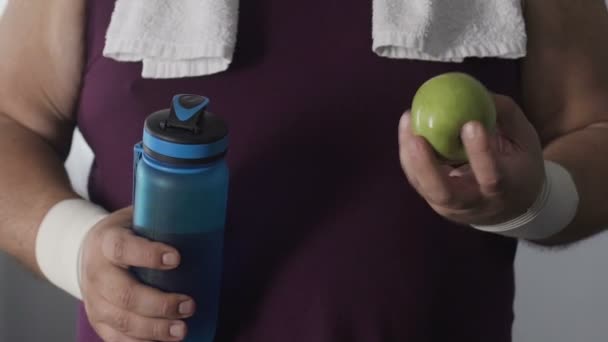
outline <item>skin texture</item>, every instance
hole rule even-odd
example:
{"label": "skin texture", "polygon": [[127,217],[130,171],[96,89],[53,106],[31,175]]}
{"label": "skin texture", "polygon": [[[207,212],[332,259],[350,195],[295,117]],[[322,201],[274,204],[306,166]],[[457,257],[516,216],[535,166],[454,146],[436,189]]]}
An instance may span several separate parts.
{"label": "skin texture", "polygon": [[[445,169],[434,159],[426,142],[406,134],[407,118],[400,127],[401,157],[405,162],[408,178],[439,214],[462,223],[489,223],[515,216],[533,201],[542,180],[542,157],[561,163],[573,174],[582,199],[577,217],[563,233],[543,244],[561,244],[579,240],[601,231],[607,220],[608,207],[605,195],[608,154],[602,152],[608,145],[608,72],[608,47],[603,43],[608,35],[608,17],[602,0],[576,2],[569,0],[527,0],[526,7],[529,48],[522,77],[526,93],[523,111],[508,98],[496,97],[500,138],[488,134],[478,125],[466,125],[464,133],[471,129],[473,135],[462,134],[473,171]],[[37,229],[44,215],[55,202],[77,196],[72,190],[62,163],[69,149],[72,130],[75,124],[74,109],[83,70],[83,40],[84,0],[27,1],[11,0],[0,24],[0,189],[0,249],[13,256],[38,275],[34,251]],[[186,330],[181,320],[195,311],[195,304],[183,295],[161,293],[137,283],[125,272],[125,268],[133,265],[164,269],[175,267],[179,262],[179,254],[171,247],[137,238],[127,229],[131,221],[130,207],[111,215],[96,225],[84,244],[82,289],[88,314],[96,331],[107,341],[174,341]],[[454,185],[445,173],[460,177]],[[522,189],[518,200],[511,195]],[[459,193],[451,191],[459,187],[467,190]],[[526,177],[516,177],[523,169]],[[581,155],[594,157],[582,160]]]}

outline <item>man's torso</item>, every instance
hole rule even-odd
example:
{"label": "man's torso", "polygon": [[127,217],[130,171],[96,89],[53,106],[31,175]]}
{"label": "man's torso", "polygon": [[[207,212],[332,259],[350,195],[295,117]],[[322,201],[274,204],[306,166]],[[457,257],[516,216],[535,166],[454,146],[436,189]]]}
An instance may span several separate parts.
{"label": "man's torso", "polygon": [[[210,110],[226,118],[230,127],[231,144],[227,159],[232,173],[226,238],[224,283],[217,341],[364,342],[408,341],[510,341],[513,291],[513,260],[515,241],[454,225],[438,217],[407,183],[398,161],[397,124],[401,113],[408,108],[416,88],[426,79],[443,72],[458,70],[474,74],[494,91],[519,96],[519,62],[488,59],[457,64],[385,59],[371,52],[371,4],[367,1],[320,1],[296,3],[274,0],[241,3],[238,42],[233,63],[227,72],[204,77],[172,80],[142,80],[140,63],[118,63],[100,56],[113,5],[113,1],[90,0],[87,36],[87,65],[78,111],[79,126],[97,156],[91,172],[90,191],[92,199],[112,211],[131,204],[132,147],[141,137],[143,121],[150,112],[166,107],[175,93],[193,93],[211,97]],[[80,342],[97,342],[85,317],[81,317]]]}

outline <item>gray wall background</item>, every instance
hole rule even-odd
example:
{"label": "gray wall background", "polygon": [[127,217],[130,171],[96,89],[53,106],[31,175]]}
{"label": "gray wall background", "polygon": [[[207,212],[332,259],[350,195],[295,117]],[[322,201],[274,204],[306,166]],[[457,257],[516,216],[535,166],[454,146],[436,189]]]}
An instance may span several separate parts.
{"label": "gray wall background", "polygon": [[[514,307],[516,314],[514,329],[514,342],[608,342],[608,261],[608,232],[592,239],[561,250],[544,250],[520,243],[516,260],[517,293]],[[72,298],[43,281],[36,279],[5,255],[0,254],[0,342],[74,341],[76,302]],[[72,152],[66,164],[75,188],[86,197],[86,176],[93,155],[77,130]],[[0,14],[6,1],[0,0]]]}

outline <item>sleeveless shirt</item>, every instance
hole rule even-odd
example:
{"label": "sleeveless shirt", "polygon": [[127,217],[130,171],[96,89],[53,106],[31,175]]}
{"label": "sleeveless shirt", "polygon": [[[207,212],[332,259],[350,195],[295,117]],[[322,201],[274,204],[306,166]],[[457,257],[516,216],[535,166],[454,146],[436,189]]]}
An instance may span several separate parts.
{"label": "sleeveless shirt", "polygon": [[[397,127],[401,114],[407,109],[418,86],[428,78],[449,71],[463,71],[477,77],[492,90],[520,99],[519,60],[469,59],[459,64],[380,58],[371,51],[371,2],[366,0],[313,0],[301,2],[278,0],[241,1],[238,41],[232,66],[225,72],[210,76],[163,80],[142,79],[140,63],[120,63],[101,56],[114,1],[88,0],[86,36],[86,64],[77,111],[78,125],[95,155],[89,183],[91,200],[113,211],[131,204],[133,145],[140,140],[146,115],[168,106],[174,93],[200,94],[211,98],[210,110],[226,119],[230,128],[230,148],[227,159],[231,172],[218,342],[350,342],[511,341],[514,287],[513,262],[517,241],[450,223],[433,212],[407,181],[399,165]],[[78,342],[99,342],[81,305]]]}

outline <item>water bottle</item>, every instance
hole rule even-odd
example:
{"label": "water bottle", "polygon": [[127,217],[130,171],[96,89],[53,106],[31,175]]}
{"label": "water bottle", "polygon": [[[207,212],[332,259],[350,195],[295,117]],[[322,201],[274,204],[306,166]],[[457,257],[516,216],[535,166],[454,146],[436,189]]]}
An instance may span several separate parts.
{"label": "water bottle", "polygon": [[186,320],[188,331],[187,342],[213,342],[216,329],[219,303],[222,263],[222,256],[229,174],[224,157],[228,146],[228,127],[221,118],[207,111],[209,100],[202,96],[182,94],[174,97],[170,108],[150,114],[145,121],[142,141],[134,146],[134,206],[133,229],[137,235],[173,246],[181,253],[181,263],[175,270],[162,271],[133,267],[132,272],[143,283],[167,292],[182,293],[193,297],[198,305],[194,316]]}

